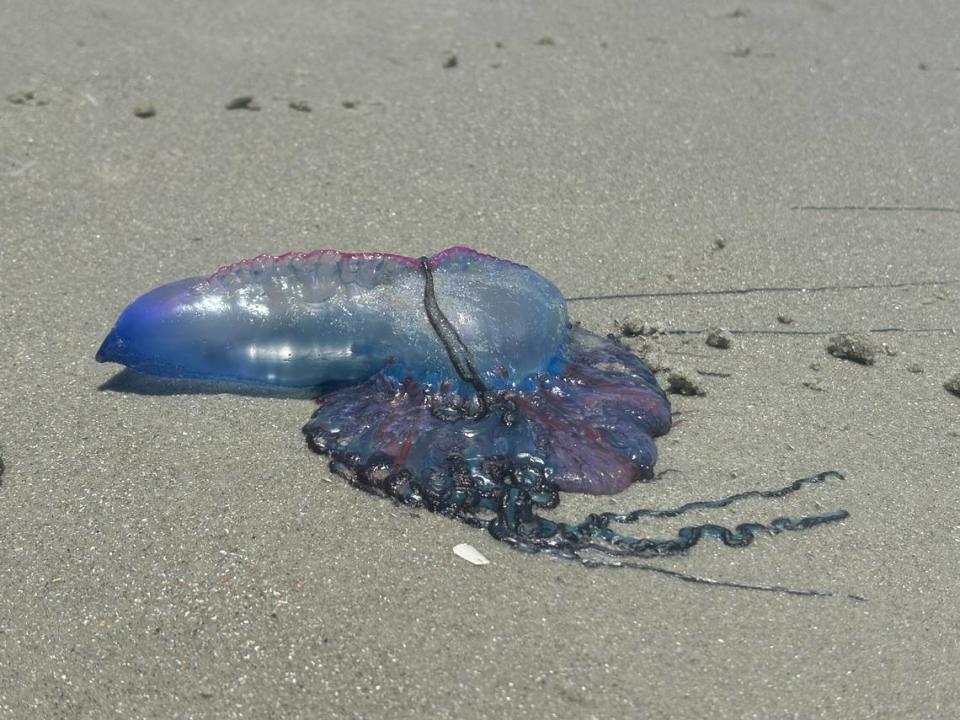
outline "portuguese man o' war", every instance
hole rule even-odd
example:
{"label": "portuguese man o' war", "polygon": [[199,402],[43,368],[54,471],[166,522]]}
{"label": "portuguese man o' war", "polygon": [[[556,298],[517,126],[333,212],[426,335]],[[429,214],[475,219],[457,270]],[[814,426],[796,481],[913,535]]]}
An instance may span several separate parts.
{"label": "portuguese man o' war", "polygon": [[612,525],[726,506],[750,497],[778,497],[840,475],[832,471],[799,480],[780,490],[747,492],[670,509],[594,514],[576,525],[552,520],[540,513],[558,505],[561,491],[600,494],[617,493],[633,483],[652,479],[657,450],[652,439],[671,429],[671,404],[650,369],[613,336],[601,337],[570,323],[562,293],[548,280],[526,266],[457,246],[420,260],[386,253],[347,253],[330,250],[259,257],[227,266],[207,277],[190,278],[155,288],[126,307],[97,353],[97,361],[121,363],[134,371],[168,377],[317,390],[318,407],[303,430],[310,448],[331,458],[331,469],[359,489],[465,521],[518,548],[599,564],[683,553],[706,535],[736,547],[749,544],[757,533],[804,529],[847,517],[844,511],[796,519],[778,518],[768,524],[744,523],[732,529],[710,524],[682,528],[674,539],[636,537],[614,530]]}

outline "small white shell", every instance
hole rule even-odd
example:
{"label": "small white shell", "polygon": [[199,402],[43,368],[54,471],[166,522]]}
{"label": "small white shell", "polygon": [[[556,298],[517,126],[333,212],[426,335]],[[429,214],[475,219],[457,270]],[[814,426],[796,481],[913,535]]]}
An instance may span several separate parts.
{"label": "small white shell", "polygon": [[453,547],[454,554],[463,559],[477,566],[487,565],[491,562],[473,546],[464,542]]}

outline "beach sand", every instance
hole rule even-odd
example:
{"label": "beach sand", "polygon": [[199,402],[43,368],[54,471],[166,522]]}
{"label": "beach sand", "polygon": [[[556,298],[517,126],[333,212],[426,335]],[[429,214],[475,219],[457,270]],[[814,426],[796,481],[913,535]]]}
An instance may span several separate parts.
{"label": "beach sand", "polygon": [[[0,9],[0,352],[0,716],[15,718],[679,718],[927,718],[960,716],[960,477],[960,400],[942,386],[960,367],[956,333],[960,274],[960,6],[953,2],[416,2],[14,2]],[[599,510],[657,507],[766,487],[836,467],[847,477],[788,498],[699,514],[694,521],[724,523],[848,509],[849,520],[802,533],[765,537],[741,551],[711,541],[657,567],[721,580],[833,591],[827,598],[704,586],[640,570],[601,570],[518,552],[461,523],[387,503],[347,487],[304,444],[300,429],[314,407],[308,399],[186,391],[176,384],[130,381],[92,357],[122,307],[151,287],[256,254],[328,247],[422,255],[459,243],[530,265],[572,297],[648,293],[645,297],[572,301],[571,317],[593,331],[609,332],[626,316],[688,332],[719,326],[739,331],[726,351],[708,347],[698,333],[657,339],[660,360],[700,380],[707,395],[674,398],[677,426],[659,442],[661,479],[610,498],[565,497],[559,514],[574,519]],[[825,351],[831,332],[900,328],[871,337],[888,345],[872,367],[833,357]],[[451,553],[463,541],[478,548],[492,564],[475,568]],[[678,525],[662,522],[637,531],[666,536]],[[744,288],[781,288],[764,292],[710,294]]]}

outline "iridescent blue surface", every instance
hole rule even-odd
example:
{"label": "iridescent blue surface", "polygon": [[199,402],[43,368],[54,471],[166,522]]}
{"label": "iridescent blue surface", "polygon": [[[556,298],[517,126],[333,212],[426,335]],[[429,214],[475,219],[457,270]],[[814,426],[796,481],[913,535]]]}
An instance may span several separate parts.
{"label": "iridescent blue surface", "polygon": [[[191,278],[162,286],[138,298],[122,314],[96,356],[100,362],[118,362],[140,372],[178,378],[199,378],[290,387],[315,387],[364,380],[388,365],[430,384],[446,379],[459,380],[423,309],[424,279],[417,260],[396,255],[323,252],[259,258],[226,267],[207,278]],[[465,343],[471,348],[485,382],[492,387],[517,385],[543,369],[562,353],[568,330],[564,299],[550,282],[525,267],[461,248],[453,248],[431,259],[436,292]]]}

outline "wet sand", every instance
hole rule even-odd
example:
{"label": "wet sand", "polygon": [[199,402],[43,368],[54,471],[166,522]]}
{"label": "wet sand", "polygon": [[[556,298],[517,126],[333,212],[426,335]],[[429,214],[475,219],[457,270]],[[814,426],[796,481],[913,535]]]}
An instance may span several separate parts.
{"label": "wet sand", "polygon": [[[0,14],[0,484],[0,715],[15,718],[192,717],[495,718],[499,717],[926,718],[959,714],[960,400],[942,386],[960,367],[957,321],[960,274],[957,5],[948,2],[608,3],[204,3],[10,2]],[[674,331],[656,340],[659,360],[700,380],[706,395],[674,398],[676,427],[659,442],[661,479],[611,498],[564,497],[560,515],[663,506],[772,486],[835,467],[847,478],[791,496],[698,515],[695,521],[724,523],[848,509],[846,522],[760,540],[740,551],[710,541],[657,567],[720,580],[833,591],[827,598],[704,586],[649,572],[595,569],[519,553],[460,523],[386,503],[349,488],[305,447],[299,429],[312,411],[310,399],[190,391],[174,383],[131,380],[92,358],[122,306],[146,289],[251,255],[326,247],[423,255],[460,243],[531,265],[571,296],[570,315],[592,331],[614,332],[616,320],[632,316]],[[826,353],[832,332],[879,330],[870,337],[888,345],[868,367]],[[735,331],[730,349],[708,347],[699,332],[716,325]],[[492,563],[474,568],[451,552],[462,541],[475,545]],[[640,531],[665,536],[678,525],[662,522]]]}

